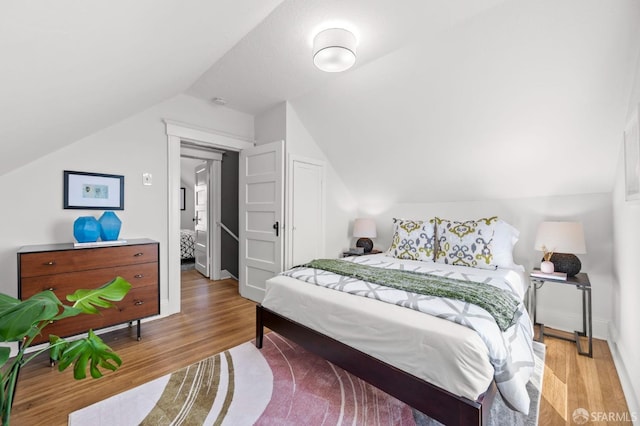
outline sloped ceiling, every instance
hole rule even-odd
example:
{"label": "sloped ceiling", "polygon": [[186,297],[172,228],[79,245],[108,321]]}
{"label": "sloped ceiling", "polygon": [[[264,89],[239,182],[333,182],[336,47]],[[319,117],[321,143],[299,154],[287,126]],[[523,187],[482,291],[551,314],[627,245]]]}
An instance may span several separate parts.
{"label": "sloped ceiling", "polygon": [[45,0],[6,0],[0,4],[0,129],[3,139],[0,145],[0,176],[5,173],[182,92],[276,7],[282,0],[111,0],[107,1]]}
{"label": "sloped ceiling", "polygon": [[[230,107],[256,114],[283,100],[289,100],[296,112],[362,206],[400,202],[454,201],[605,192],[611,191],[640,45],[640,2],[632,0],[600,0],[408,1],[329,1],[287,0],[199,79],[187,92],[200,98],[226,97]],[[336,19],[359,35],[358,58],[355,68],[339,75],[314,70],[311,60],[311,40],[316,31]]]}
{"label": "sloped ceiling", "polygon": [[[257,115],[283,101],[289,101],[298,116],[361,204],[485,199],[604,192],[611,190],[640,49],[640,2],[636,0],[260,0],[194,1],[162,0],[79,2],[70,0],[5,1],[0,8],[0,127],[4,135],[0,148],[0,174],[182,92],[207,100],[223,96],[230,108]],[[327,74],[312,67],[311,42],[315,32],[336,24],[353,30],[359,39],[357,65],[346,73]]]}

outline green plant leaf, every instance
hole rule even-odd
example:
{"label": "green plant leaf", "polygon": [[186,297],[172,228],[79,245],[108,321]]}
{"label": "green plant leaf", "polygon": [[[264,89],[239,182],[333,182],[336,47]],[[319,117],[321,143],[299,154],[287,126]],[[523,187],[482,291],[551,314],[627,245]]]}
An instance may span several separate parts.
{"label": "green plant leaf", "polygon": [[25,335],[30,335],[38,331],[34,327],[42,321],[48,321],[55,318],[63,307],[61,302],[52,291],[47,290],[36,294],[24,301],[23,301],[4,295],[0,299],[0,341],[20,341]]}
{"label": "green plant leaf", "polygon": [[[86,370],[88,365],[90,373],[93,378],[99,378],[103,376],[99,368],[103,368],[114,371],[122,364],[121,358],[90,329],[87,338],[74,341],[66,345],[62,343],[60,351],[50,354],[53,360],[59,360],[58,371],[62,371],[74,363],[74,378],[78,380],[86,378]],[[61,339],[53,335],[52,339],[58,343]]]}
{"label": "green plant leaf", "polygon": [[96,314],[100,312],[97,308],[109,308],[115,306],[110,302],[122,300],[131,288],[131,284],[119,276],[110,282],[96,289],[91,290],[83,289],[79,289],[71,295],[67,295],[67,300],[74,303],[74,307],[80,309],[83,313]]}
{"label": "green plant leaf", "polygon": [[8,360],[10,356],[11,351],[11,347],[1,346],[0,349],[0,367],[4,366],[4,365]]}

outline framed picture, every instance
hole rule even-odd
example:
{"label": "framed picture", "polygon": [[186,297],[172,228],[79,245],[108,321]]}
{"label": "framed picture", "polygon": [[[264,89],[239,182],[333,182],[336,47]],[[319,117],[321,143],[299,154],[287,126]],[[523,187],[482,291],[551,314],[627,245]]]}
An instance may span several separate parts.
{"label": "framed picture", "polygon": [[186,189],[183,187],[181,187],[180,190],[180,210],[186,210]]}
{"label": "framed picture", "polygon": [[637,107],[632,117],[625,128],[624,136],[625,174],[625,197],[626,201],[631,201],[640,200],[640,111],[640,107]]}
{"label": "framed picture", "polygon": [[71,171],[65,170],[63,174],[64,182],[64,193],[63,197],[64,209],[85,209],[108,210],[124,210],[124,176],[85,172]]}

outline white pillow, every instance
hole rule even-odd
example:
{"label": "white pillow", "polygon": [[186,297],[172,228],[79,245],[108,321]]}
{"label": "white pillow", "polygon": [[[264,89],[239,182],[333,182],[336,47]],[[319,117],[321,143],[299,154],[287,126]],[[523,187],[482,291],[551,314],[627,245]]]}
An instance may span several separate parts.
{"label": "white pillow", "polygon": [[514,227],[501,219],[499,219],[495,225],[495,230],[492,244],[493,250],[493,263],[502,268],[525,270],[522,266],[515,263],[513,257],[513,249],[519,238],[520,232]]}

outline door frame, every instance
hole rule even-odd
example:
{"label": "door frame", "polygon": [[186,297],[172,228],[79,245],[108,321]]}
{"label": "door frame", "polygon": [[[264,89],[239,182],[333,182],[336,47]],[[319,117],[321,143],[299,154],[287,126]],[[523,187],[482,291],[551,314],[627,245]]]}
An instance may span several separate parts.
{"label": "door frame", "polygon": [[194,143],[213,148],[238,152],[244,149],[254,147],[255,143],[237,136],[221,134],[213,130],[187,124],[167,119],[163,119],[167,136],[167,217],[168,221],[167,232],[167,243],[168,297],[168,301],[161,301],[161,315],[169,315],[181,312],[181,298],[180,239],[180,200],[179,193],[176,189],[180,187],[180,150],[182,141]]}

